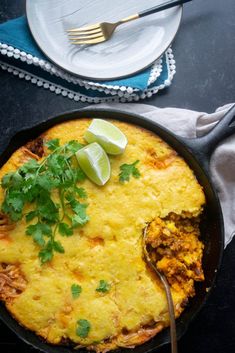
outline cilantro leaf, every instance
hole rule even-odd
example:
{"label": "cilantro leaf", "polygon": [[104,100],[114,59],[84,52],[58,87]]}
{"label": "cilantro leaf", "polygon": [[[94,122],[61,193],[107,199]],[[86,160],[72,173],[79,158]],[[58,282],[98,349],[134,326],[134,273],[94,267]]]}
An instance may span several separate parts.
{"label": "cilantro leaf", "polygon": [[80,149],[84,147],[85,145],[82,144],[75,140],[70,140],[72,141],[69,141],[66,147],[68,151],[69,151],[73,154],[74,154]]}
{"label": "cilantro leaf", "polygon": [[123,183],[123,182],[128,181],[130,180],[130,176],[132,176],[135,178],[139,178],[141,174],[140,173],[136,166],[139,162],[139,160],[138,160],[131,164],[124,164],[120,166],[119,181]]}
{"label": "cilantro leaf", "polygon": [[58,229],[60,234],[63,236],[69,237],[69,236],[73,235],[73,229],[68,226],[68,224],[62,222],[60,223],[59,224]]}
{"label": "cilantro leaf", "polygon": [[29,182],[26,180],[22,189],[22,192],[24,196],[25,202],[33,203],[36,200],[40,193],[41,189],[36,185],[35,185],[33,180]]}
{"label": "cilantro leaf", "polygon": [[68,193],[66,197],[66,198],[75,214],[72,218],[72,223],[73,227],[77,227],[79,225],[84,225],[89,221],[89,217],[86,213],[86,208],[89,206],[86,204],[81,203],[75,199],[71,193]]}
{"label": "cilantro leaf", "polygon": [[102,292],[104,293],[109,291],[111,287],[111,286],[108,282],[104,280],[100,280],[99,285],[96,289],[97,292]]}
{"label": "cilantro leaf", "polygon": [[81,182],[85,180],[86,178],[86,176],[84,172],[79,168],[77,168],[76,175],[76,182]]}
{"label": "cilantro leaf", "polygon": [[23,179],[21,175],[20,175],[17,170],[15,173],[11,172],[4,175],[1,182],[2,186],[4,189],[9,188],[15,187],[20,188],[23,181]]}
{"label": "cilantro leaf", "polygon": [[11,182],[11,188],[13,188],[13,187],[17,190],[21,190],[21,188],[24,182],[24,178],[22,177],[18,171],[17,172],[16,171],[12,177]]}
{"label": "cilantro leaf", "polygon": [[1,181],[1,185],[4,189],[9,187],[11,183],[12,179],[13,175],[14,177],[14,172],[10,172],[6,174],[5,174],[2,179]]}
{"label": "cilantro leaf", "polygon": [[82,287],[81,286],[76,284],[72,284],[71,289],[71,291],[73,299],[77,299],[80,295],[82,291]]}
{"label": "cilantro leaf", "polygon": [[42,265],[43,264],[52,260],[53,256],[53,250],[52,246],[51,241],[48,241],[48,242],[44,248],[39,252],[39,257],[41,261]]}
{"label": "cilantro leaf", "polygon": [[56,153],[48,156],[47,160],[47,164],[50,170],[50,171],[55,177],[63,175],[65,170],[67,170],[68,166],[67,165],[67,160],[66,156],[60,154],[56,154]]}
{"label": "cilantro leaf", "polygon": [[23,174],[23,176],[24,182],[22,183],[21,190],[25,195],[31,194],[31,192],[36,186],[38,190],[37,179],[37,173],[39,169],[39,167],[37,170]]}
{"label": "cilantro leaf", "polygon": [[78,325],[76,330],[76,334],[80,337],[82,338],[86,338],[88,335],[90,331],[91,327],[91,325],[89,321],[85,319],[81,319],[77,321],[77,325]]}
{"label": "cilantro leaf", "polygon": [[19,221],[22,217],[22,213],[18,213],[18,212],[11,211],[11,219],[14,223],[15,222]]}
{"label": "cilantro leaf", "polygon": [[37,177],[37,184],[44,189],[48,191],[50,191],[55,188],[59,185],[59,180],[55,178],[51,178],[53,177],[49,174],[51,173],[45,173]]}
{"label": "cilantro leaf", "polygon": [[27,235],[32,235],[34,232],[39,231],[43,234],[49,236],[52,234],[52,231],[50,226],[46,224],[42,223],[38,223],[34,225],[29,225],[27,228]]}
{"label": "cilantro leaf", "polygon": [[59,143],[59,139],[57,138],[50,140],[45,143],[45,146],[47,146],[49,150],[53,151],[59,147],[60,146]]}
{"label": "cilantro leaf", "polygon": [[64,188],[68,188],[74,185],[76,178],[76,171],[71,168],[72,169],[69,169],[64,172],[63,179],[61,183],[61,187]]}
{"label": "cilantro leaf", "polygon": [[30,172],[32,172],[36,170],[40,167],[40,164],[34,159],[30,159],[29,161],[24,164],[24,165],[19,168],[19,173],[22,174],[26,174]]}
{"label": "cilantro leaf", "polygon": [[7,202],[9,206],[12,206],[13,210],[17,212],[22,212],[24,204],[24,200],[20,191],[9,191],[9,193],[7,197]]}
{"label": "cilantro leaf", "polygon": [[16,189],[12,188],[9,188],[5,195],[5,198],[1,206],[1,211],[9,215],[12,221],[17,221],[21,219],[22,217],[22,213],[25,202],[24,198],[22,197],[22,193]]}
{"label": "cilantro leaf", "polygon": [[28,226],[26,230],[26,235],[28,235],[32,236],[35,242],[42,247],[45,245],[44,235],[49,236],[52,234],[52,231],[49,225],[41,223],[36,223],[38,224],[30,225]]}
{"label": "cilantro leaf", "polygon": [[7,201],[7,199],[6,197],[2,204],[1,209],[2,212],[9,215],[12,221],[14,222],[19,221],[22,217],[22,212],[17,212],[12,208],[13,207],[9,205]]}
{"label": "cilantro leaf", "polygon": [[73,210],[74,206],[75,208],[78,202],[75,197],[74,197],[72,192],[68,192],[66,195],[66,199],[70,205]]}
{"label": "cilantro leaf", "polygon": [[64,253],[65,252],[63,247],[61,243],[58,241],[53,241],[53,248],[56,252],[60,253]]}
{"label": "cilantro leaf", "polygon": [[75,214],[72,218],[72,226],[75,228],[79,226],[83,226],[84,225],[89,221],[89,217],[87,215],[85,218],[81,218],[80,216],[76,214],[76,216]]}
{"label": "cilantro leaf", "polygon": [[80,187],[81,188],[75,187],[74,190],[79,197],[84,199],[87,198],[87,194],[84,188]]}
{"label": "cilantro leaf", "polygon": [[49,221],[54,223],[58,221],[59,217],[59,213],[58,208],[53,201],[50,196],[50,194],[44,191],[42,191],[38,200],[37,199],[38,213],[42,219]]}
{"label": "cilantro leaf", "polygon": [[38,216],[38,212],[36,211],[32,211],[28,213],[25,218],[26,218],[26,222],[30,222],[31,221],[36,217]]}
{"label": "cilantro leaf", "polygon": [[45,248],[46,249],[42,249],[39,253],[39,257],[41,261],[42,265],[43,264],[52,260],[53,256],[53,254],[52,250],[49,250]]}

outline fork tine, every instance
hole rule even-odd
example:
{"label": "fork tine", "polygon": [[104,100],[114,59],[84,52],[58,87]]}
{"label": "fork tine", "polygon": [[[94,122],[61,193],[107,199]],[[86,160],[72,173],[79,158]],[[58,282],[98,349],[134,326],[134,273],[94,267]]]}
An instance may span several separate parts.
{"label": "fork tine", "polygon": [[87,40],[77,40],[71,41],[73,45],[74,44],[81,44],[79,45],[86,44],[96,44],[102,42],[106,40],[104,36],[102,36],[95,39]]}
{"label": "fork tine", "polygon": [[97,29],[89,31],[84,31],[70,32],[69,31],[68,36],[71,36],[69,37],[76,35],[90,35],[95,34],[102,33],[101,27],[100,29]]}
{"label": "fork tine", "polygon": [[89,35],[74,35],[74,37],[70,36],[69,38],[71,41],[74,40],[86,40],[98,38],[104,35],[103,34],[102,32],[98,32],[100,33]]}
{"label": "fork tine", "polygon": [[98,29],[100,28],[100,24],[98,23],[90,26],[88,26],[77,28],[67,30],[67,32],[87,31],[94,30],[94,29]]}

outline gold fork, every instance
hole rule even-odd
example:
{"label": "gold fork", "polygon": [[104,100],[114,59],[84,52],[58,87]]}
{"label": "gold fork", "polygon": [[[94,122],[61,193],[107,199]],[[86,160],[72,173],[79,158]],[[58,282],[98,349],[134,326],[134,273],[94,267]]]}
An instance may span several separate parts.
{"label": "gold fork", "polygon": [[95,44],[100,43],[106,41],[110,38],[117,27],[127,22],[135,20],[139,18],[153,14],[176,6],[180,5],[193,0],[171,0],[149,9],[135,14],[121,20],[115,23],[110,23],[106,22],[98,23],[84,27],[67,30],[70,39],[73,44]]}

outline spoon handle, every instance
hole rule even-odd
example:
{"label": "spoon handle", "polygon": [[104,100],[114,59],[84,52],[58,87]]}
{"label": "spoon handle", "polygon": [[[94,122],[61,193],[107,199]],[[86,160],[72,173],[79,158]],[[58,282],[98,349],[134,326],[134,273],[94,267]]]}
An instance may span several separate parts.
{"label": "spoon handle", "polygon": [[174,310],[174,306],[172,297],[170,287],[166,278],[165,275],[159,272],[158,273],[158,274],[165,289],[166,294],[167,298],[168,309],[170,318],[170,326],[171,346],[171,353],[176,353],[178,352],[177,345],[177,338],[176,327]]}
{"label": "spoon handle", "polygon": [[171,349],[171,353],[176,353],[178,352],[177,343],[177,338],[176,325],[175,320],[174,305],[170,288],[170,286],[167,279],[164,274],[160,271],[158,269],[151,259],[148,253],[146,245],[146,241],[148,225],[144,228],[142,242],[143,252],[144,258],[146,262],[152,269],[154,271],[161,281],[163,285],[166,294],[168,309],[170,323],[170,327]]}
{"label": "spoon handle", "polygon": [[143,17],[149,15],[174,7],[178,5],[181,5],[187,2],[191,1],[193,0],[171,0],[151,8],[138,13],[139,17]]}

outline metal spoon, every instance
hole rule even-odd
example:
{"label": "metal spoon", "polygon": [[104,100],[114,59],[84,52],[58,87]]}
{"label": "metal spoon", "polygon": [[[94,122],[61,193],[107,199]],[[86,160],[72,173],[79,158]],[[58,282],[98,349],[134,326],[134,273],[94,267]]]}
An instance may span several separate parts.
{"label": "metal spoon", "polygon": [[148,224],[144,229],[143,234],[143,242],[142,242],[144,258],[147,263],[154,271],[160,279],[164,287],[164,288],[166,295],[168,307],[169,316],[170,320],[170,326],[171,348],[171,353],[177,353],[178,349],[177,348],[177,342],[176,325],[175,321],[174,308],[173,301],[169,284],[165,276],[162,272],[158,270],[155,264],[151,259],[148,252],[146,244],[147,231],[149,226]]}

